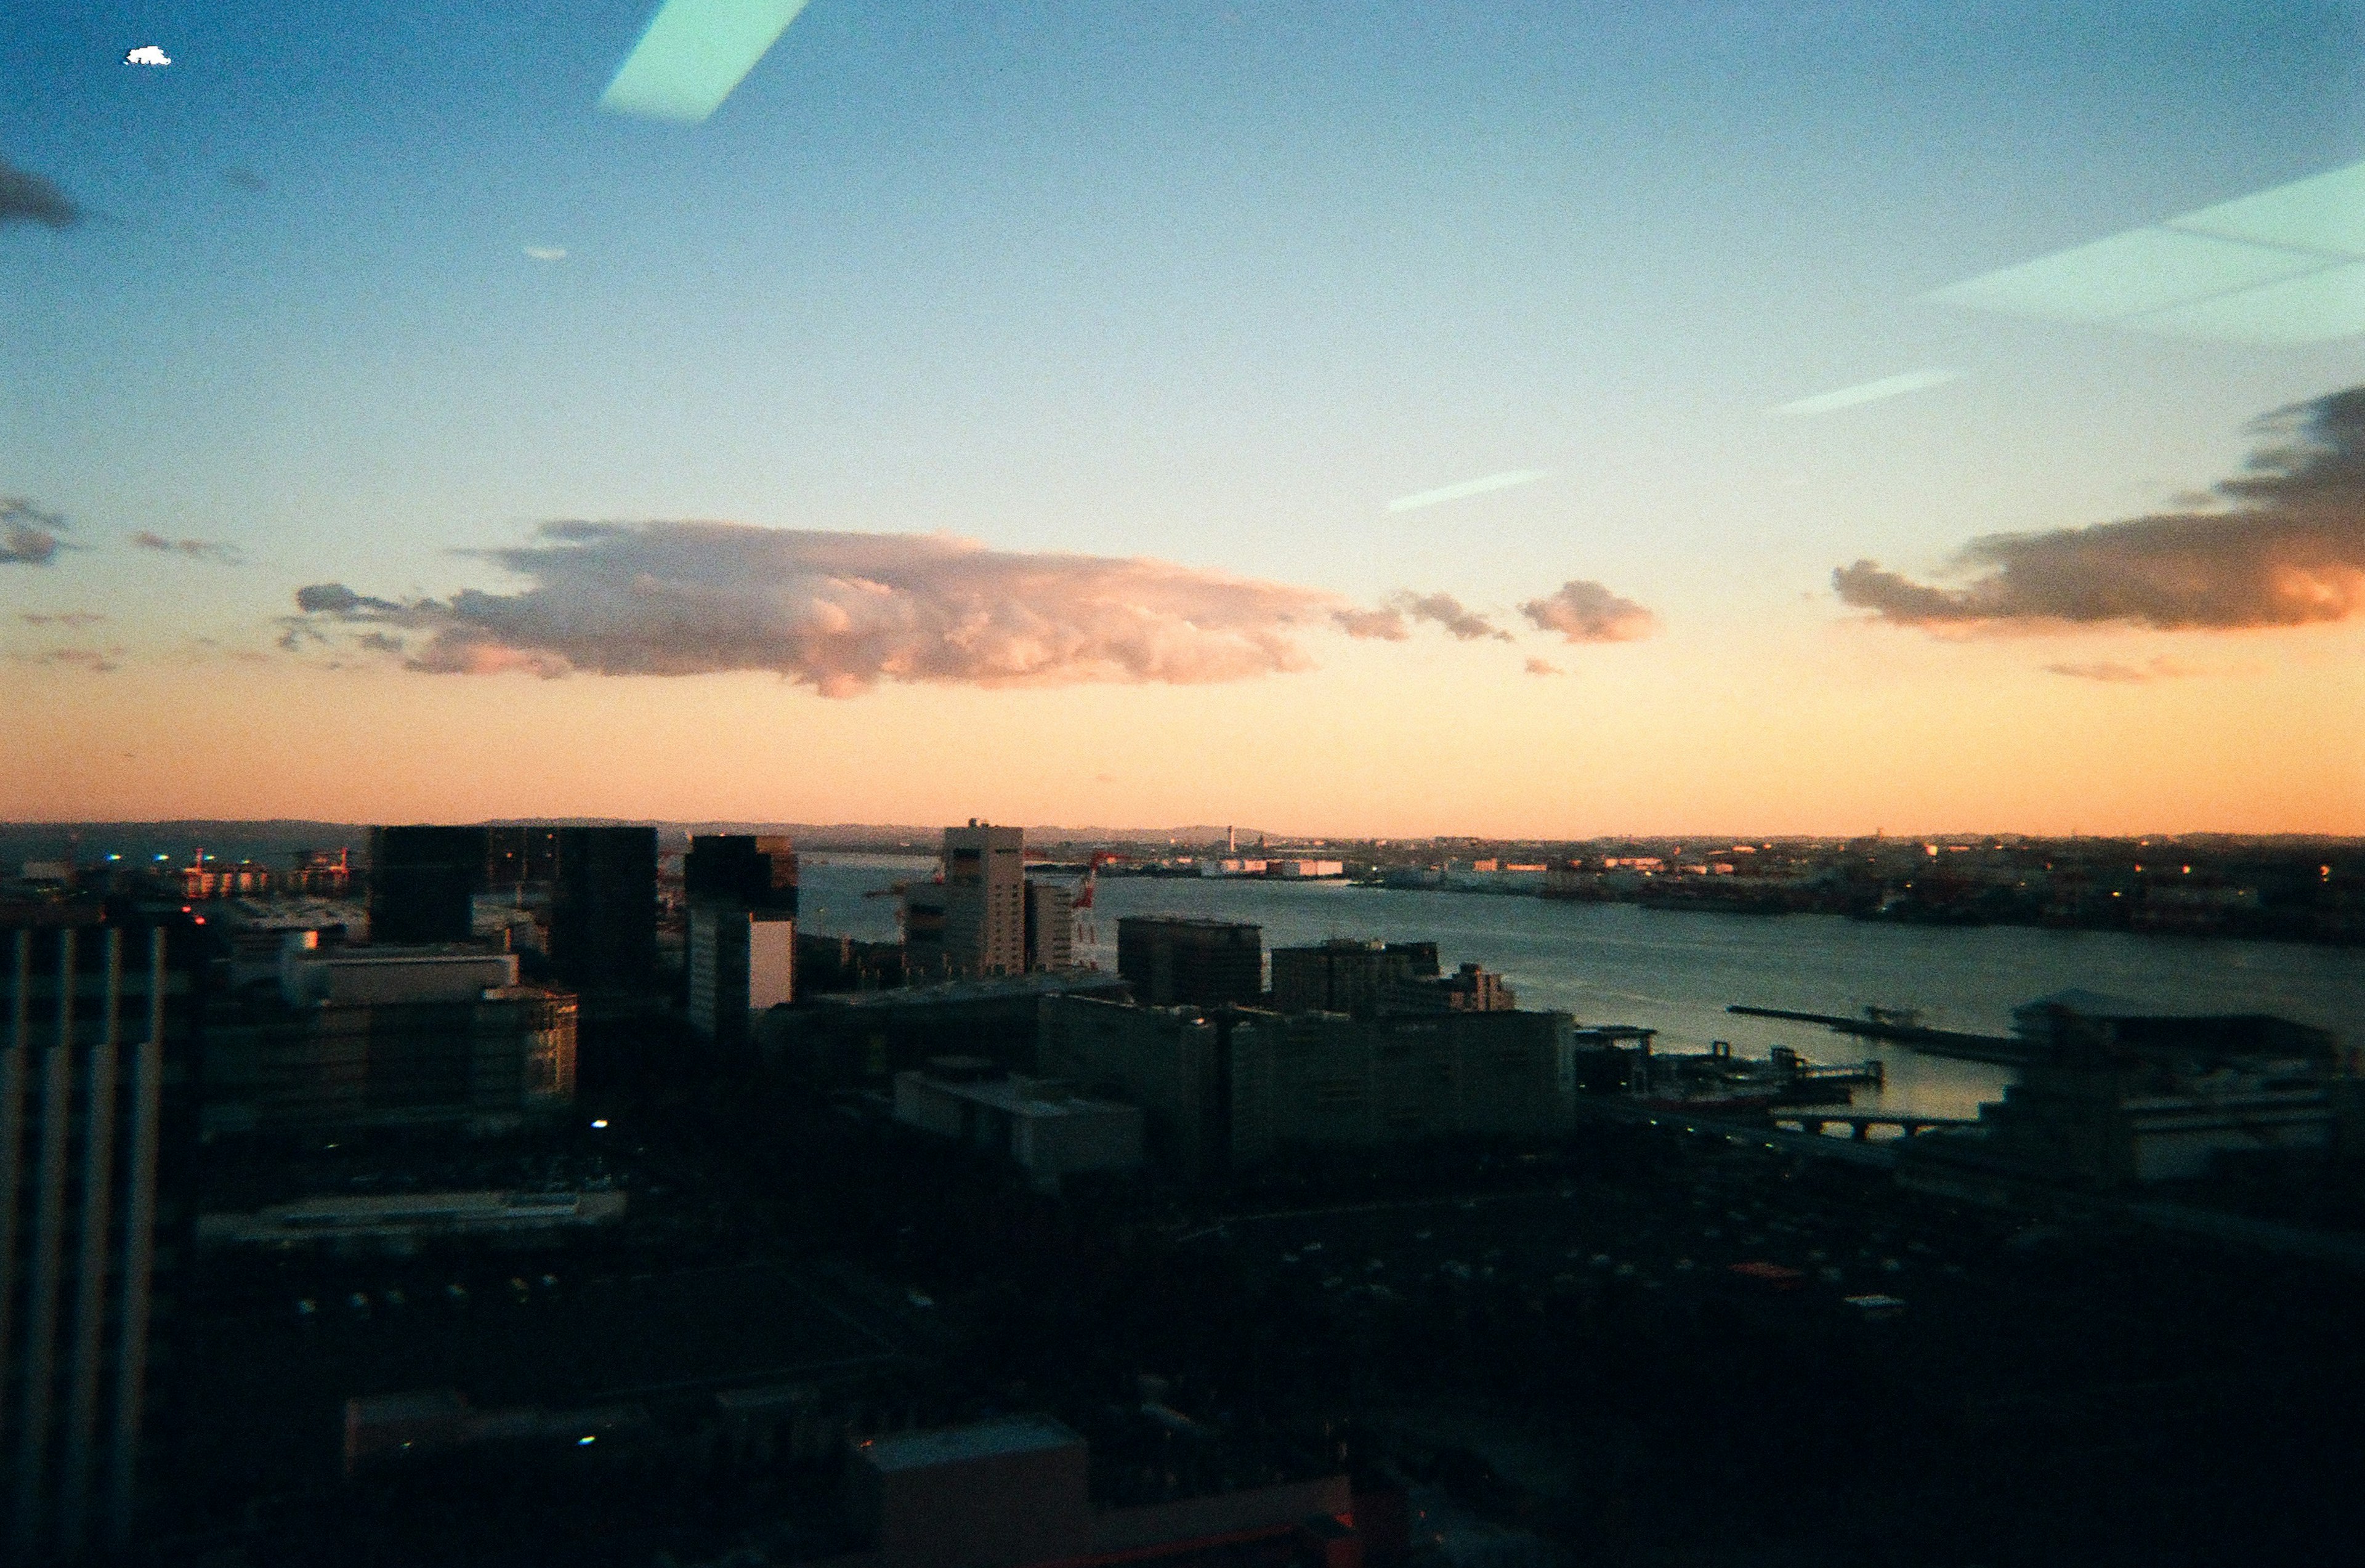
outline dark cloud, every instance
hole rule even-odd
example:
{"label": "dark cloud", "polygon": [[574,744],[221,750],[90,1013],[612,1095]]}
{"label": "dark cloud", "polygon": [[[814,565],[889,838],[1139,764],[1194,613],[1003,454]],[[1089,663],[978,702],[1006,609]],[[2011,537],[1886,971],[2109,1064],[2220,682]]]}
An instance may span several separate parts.
{"label": "dark cloud", "polygon": [[77,610],[59,612],[20,612],[19,618],[26,623],[41,626],[54,625],[71,630],[79,629],[105,622],[107,618],[104,613]]}
{"label": "dark cloud", "polygon": [[1614,593],[1597,581],[1570,580],[1550,596],[1522,603],[1520,611],[1539,629],[1561,633],[1571,644],[1632,641],[1650,636],[1657,628],[1656,619],[1648,609]]}
{"label": "dark cloud", "polygon": [[239,565],[242,559],[241,553],[233,545],[191,539],[172,540],[144,529],[129,536],[129,542],[138,549],[151,552],[180,554],[185,557],[226,565]]}
{"label": "dark cloud", "polygon": [[1866,560],[1834,571],[1833,585],[1843,600],[1894,623],[1937,628],[2046,628],[2119,622],[2164,629],[2233,630],[2337,622],[2365,610],[2365,386],[2279,410],[2255,426],[2263,441],[2243,475],[2214,487],[2215,510],[2189,510],[2045,532],[1988,536],[1972,541],[1957,556],[1959,566],[1980,574],[1960,588],[1923,585]]}
{"label": "dark cloud", "polygon": [[2108,683],[2135,684],[2185,678],[2201,673],[2191,666],[2162,657],[2139,665],[2106,660],[2083,663],[2053,663],[2044,666],[2047,672],[2067,677]]}
{"label": "dark cloud", "polygon": [[52,666],[77,667],[91,673],[110,673],[121,667],[117,662],[123,651],[120,647],[106,649],[62,647],[31,655],[31,662]]}
{"label": "dark cloud", "polygon": [[1459,640],[1492,639],[1509,642],[1510,635],[1476,612],[1467,610],[1452,595],[1440,592],[1425,595],[1400,594],[1392,606],[1412,619],[1435,622]]}
{"label": "dark cloud", "polygon": [[72,226],[79,220],[82,213],[73,202],[52,182],[0,160],[0,227],[17,221],[37,222],[60,230]]}
{"label": "dark cloud", "polygon": [[1333,619],[1336,624],[1351,637],[1397,642],[1407,640],[1409,633],[1402,614],[1394,609],[1345,609],[1334,612]]}
{"label": "dark cloud", "polygon": [[28,500],[17,498],[0,498],[0,566],[12,564],[39,566],[48,565],[63,545],[59,534],[66,528],[62,516],[36,509]]}
{"label": "dark cloud", "polygon": [[765,669],[834,697],[855,695],[880,682],[1037,686],[1097,681],[1189,684],[1237,680],[1309,666],[1295,634],[1329,622],[1344,607],[1333,594],[1144,559],[1000,551],[953,537],[773,530],[727,522],[546,523],[532,544],[482,554],[527,580],[516,592],[459,591],[447,599],[386,600],[333,582],[300,588],[281,646],[324,639],[320,622],[409,634],[406,667],[432,673],[531,672],[672,676]]}
{"label": "dark cloud", "polygon": [[270,185],[261,174],[243,167],[233,167],[223,172],[221,177],[223,184],[232,189],[252,194],[267,192]]}
{"label": "dark cloud", "polygon": [[1530,656],[1525,661],[1525,673],[1535,676],[1558,676],[1565,673],[1562,667],[1546,659],[1536,656]]}
{"label": "dark cloud", "polygon": [[373,652],[398,655],[407,651],[408,644],[404,639],[387,633],[373,631],[359,634],[353,639],[356,646]]}

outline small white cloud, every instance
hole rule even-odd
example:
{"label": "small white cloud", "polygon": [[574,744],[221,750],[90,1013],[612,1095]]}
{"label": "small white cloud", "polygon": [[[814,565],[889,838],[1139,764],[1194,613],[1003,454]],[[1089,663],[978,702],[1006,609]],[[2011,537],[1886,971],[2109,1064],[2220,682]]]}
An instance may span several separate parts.
{"label": "small white cloud", "polygon": [[173,62],[160,47],[151,44],[132,49],[124,56],[125,63],[137,66],[158,67],[169,66]]}
{"label": "small white cloud", "polygon": [[567,252],[564,248],[544,246],[525,246],[522,252],[529,258],[543,262],[553,262],[566,258]]}

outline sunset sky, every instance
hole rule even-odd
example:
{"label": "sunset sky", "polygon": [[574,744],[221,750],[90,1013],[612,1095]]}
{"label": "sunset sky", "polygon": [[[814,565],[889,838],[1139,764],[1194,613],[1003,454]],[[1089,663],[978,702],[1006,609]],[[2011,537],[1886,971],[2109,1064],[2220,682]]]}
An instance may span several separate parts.
{"label": "sunset sky", "polygon": [[[552,816],[808,821],[1235,822],[1306,834],[2365,830],[2365,6],[2263,1],[2147,6],[812,3],[708,118],[674,124],[600,108],[656,5],[34,4],[0,39],[0,818]],[[2108,241],[2069,260],[2103,296],[2176,286],[2135,308],[2060,305],[2055,274],[2006,270]],[[2224,205],[2315,180],[2256,220]]]}

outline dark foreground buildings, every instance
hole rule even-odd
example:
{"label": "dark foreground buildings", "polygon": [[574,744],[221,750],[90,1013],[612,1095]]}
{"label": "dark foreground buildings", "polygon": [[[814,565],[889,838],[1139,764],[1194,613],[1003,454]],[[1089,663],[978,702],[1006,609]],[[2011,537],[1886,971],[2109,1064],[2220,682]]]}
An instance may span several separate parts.
{"label": "dark foreground buildings", "polygon": [[199,974],[192,926],[121,917],[95,905],[53,904],[0,912],[0,1560],[33,1564],[125,1544],[140,1515],[159,1273],[185,1257]]}

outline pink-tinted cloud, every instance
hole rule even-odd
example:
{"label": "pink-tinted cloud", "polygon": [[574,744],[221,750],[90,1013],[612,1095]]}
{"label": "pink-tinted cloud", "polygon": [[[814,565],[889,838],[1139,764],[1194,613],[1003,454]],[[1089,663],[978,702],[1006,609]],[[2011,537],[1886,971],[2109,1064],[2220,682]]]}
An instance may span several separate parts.
{"label": "pink-tinted cloud", "polygon": [[1551,661],[1538,656],[1530,656],[1525,661],[1525,672],[1533,676],[1558,676],[1566,673],[1564,669]]}
{"label": "pink-tinted cloud", "polygon": [[1510,634],[1498,629],[1487,618],[1464,607],[1452,595],[1439,592],[1424,595],[1402,594],[1393,601],[1393,607],[1413,620],[1434,622],[1460,640],[1491,639],[1509,642]]}
{"label": "pink-tinted cloud", "polygon": [[2080,663],[2071,662],[2047,664],[2044,667],[2047,672],[2070,678],[2116,684],[2146,684],[2166,679],[2184,678],[2202,673],[2199,669],[2169,658],[2160,657],[2139,664],[2105,660]]}
{"label": "pink-tinted cloud", "polygon": [[1658,628],[1655,616],[1644,607],[1612,592],[1598,581],[1571,579],[1552,594],[1520,605],[1521,612],[1539,629],[1561,633],[1567,643],[1577,644],[1634,641],[1649,636]]}
{"label": "pink-tinted cloud", "polygon": [[2225,510],[2180,511],[2076,528],[1977,538],[1960,552],[1957,563],[1978,573],[1961,587],[1923,585],[1865,559],[1833,572],[1833,585],[1843,600],[1895,624],[1945,630],[2046,630],[2117,623],[2168,629],[2237,630],[2338,622],[2365,610],[2365,386],[2279,410],[2259,423],[2265,442],[2242,476],[2219,483],[2214,494]]}
{"label": "pink-tinted cloud", "polygon": [[1400,642],[1408,639],[1409,633],[1401,611],[1390,608],[1364,609],[1352,608],[1334,611],[1333,622],[1351,638]]}
{"label": "pink-tinted cloud", "polygon": [[1002,551],[959,538],[768,529],[723,522],[546,523],[531,544],[483,554],[526,580],[515,592],[461,591],[445,599],[387,600],[332,582],[300,588],[282,646],[325,639],[324,625],[361,626],[406,639],[405,666],[423,672],[676,676],[766,669],[834,697],[856,695],[881,682],[1008,687],[1099,682],[1195,684],[1236,680],[1309,667],[1297,636],[1352,610],[1330,593],[1146,559]]}
{"label": "pink-tinted cloud", "polygon": [[191,539],[173,540],[144,529],[130,535],[129,542],[135,548],[147,552],[177,554],[190,559],[202,560],[223,565],[239,565],[242,559],[241,553],[234,546],[225,543]]}

